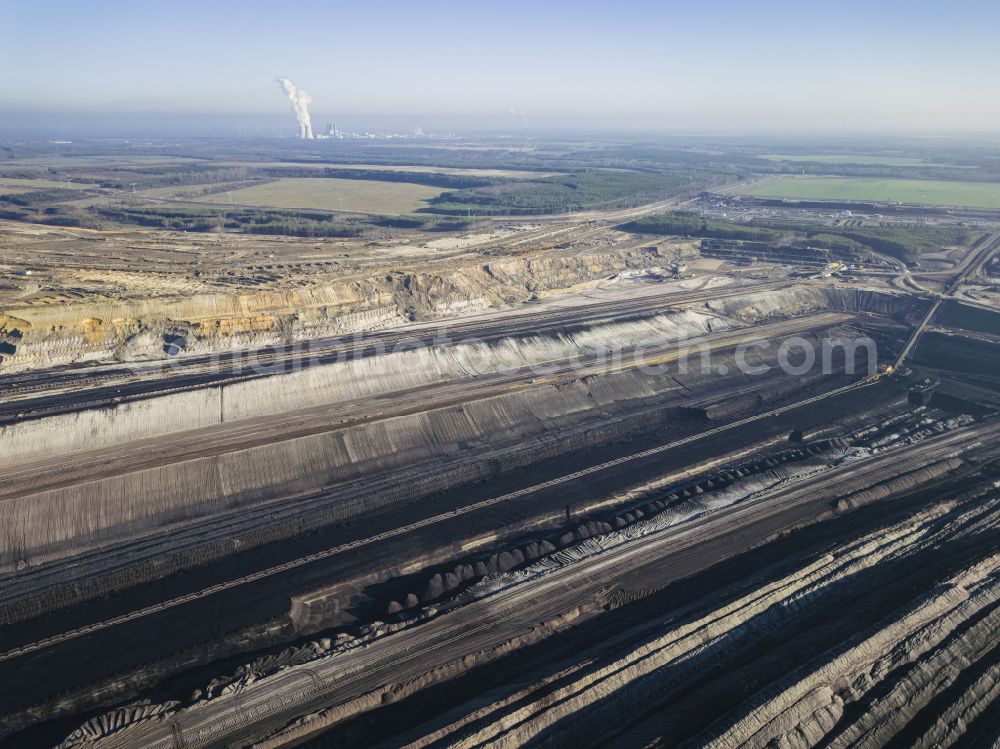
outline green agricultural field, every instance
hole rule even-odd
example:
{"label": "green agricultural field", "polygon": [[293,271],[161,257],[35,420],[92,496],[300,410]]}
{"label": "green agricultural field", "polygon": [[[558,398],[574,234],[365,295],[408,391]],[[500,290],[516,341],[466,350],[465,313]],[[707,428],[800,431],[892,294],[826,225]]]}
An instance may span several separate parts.
{"label": "green agricultural field", "polygon": [[274,182],[201,197],[197,202],[261,206],[277,208],[290,208],[349,211],[388,215],[400,215],[414,212],[427,205],[428,200],[441,194],[444,189],[409,183],[327,178],[284,178]]}
{"label": "green agricultural field", "polygon": [[1000,209],[1000,183],[923,180],[802,176],[791,176],[765,179],[737,189],[738,194],[749,196],[815,200],[891,202]]}
{"label": "green agricultural field", "polygon": [[838,164],[893,166],[935,167],[944,165],[931,162],[919,158],[872,155],[846,154],[814,154],[806,155],[770,154],[760,157],[768,160],[801,163]]}

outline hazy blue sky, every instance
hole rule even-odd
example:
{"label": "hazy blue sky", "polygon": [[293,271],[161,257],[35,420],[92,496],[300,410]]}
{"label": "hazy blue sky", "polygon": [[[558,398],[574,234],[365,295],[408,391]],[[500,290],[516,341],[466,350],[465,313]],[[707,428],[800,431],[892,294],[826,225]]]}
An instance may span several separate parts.
{"label": "hazy blue sky", "polygon": [[847,129],[1000,130],[1000,44],[1000,2],[893,0],[823,2],[770,0],[657,2],[366,2],[256,1],[90,2],[1,0],[0,110],[21,117],[54,112],[184,112],[253,117],[286,114],[289,108],[272,78],[285,74],[313,96],[316,120],[351,124],[351,118],[397,115],[441,122],[477,122],[499,128],[512,126],[511,109],[524,111],[529,126],[634,127],[673,130]]}

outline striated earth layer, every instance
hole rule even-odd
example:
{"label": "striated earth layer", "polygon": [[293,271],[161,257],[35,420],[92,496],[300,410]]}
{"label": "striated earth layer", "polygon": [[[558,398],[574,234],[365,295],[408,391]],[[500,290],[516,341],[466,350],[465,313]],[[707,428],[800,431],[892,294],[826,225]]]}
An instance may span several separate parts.
{"label": "striated earth layer", "polygon": [[[603,247],[570,254],[543,250],[524,257],[492,257],[466,253],[444,262],[433,257],[413,259],[411,269],[400,263],[373,268],[374,263],[281,263],[258,288],[232,284],[208,284],[202,278],[166,279],[157,292],[129,283],[129,273],[92,274],[82,279],[95,287],[88,293],[60,288],[79,279],[51,278],[55,290],[21,295],[7,302],[0,296],[0,367],[7,371],[86,361],[136,361],[296,342],[404,324],[410,321],[471,312],[508,305],[604,279],[621,272],[663,266],[698,254],[692,242],[674,241],[643,247]],[[183,292],[171,288],[188,286]]]}

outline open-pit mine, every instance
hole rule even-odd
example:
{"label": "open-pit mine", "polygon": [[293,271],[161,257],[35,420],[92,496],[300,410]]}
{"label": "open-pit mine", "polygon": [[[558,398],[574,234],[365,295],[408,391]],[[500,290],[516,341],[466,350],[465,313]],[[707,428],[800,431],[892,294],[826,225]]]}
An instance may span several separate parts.
{"label": "open-pit mine", "polygon": [[[456,227],[371,225],[355,236],[308,237],[142,224],[138,211],[195,202],[189,195],[114,197],[101,179],[79,189],[127,217],[111,227],[53,225],[31,215],[0,222],[0,648],[0,742],[7,746],[82,749],[249,747],[973,747],[1000,741],[1000,222],[939,212],[932,227],[902,210],[892,226],[872,218],[871,247],[856,239],[821,247],[791,221],[748,239],[698,237],[713,226],[689,217],[731,198],[678,180],[671,194],[607,208],[466,222]],[[918,261],[884,239],[923,237]]]}

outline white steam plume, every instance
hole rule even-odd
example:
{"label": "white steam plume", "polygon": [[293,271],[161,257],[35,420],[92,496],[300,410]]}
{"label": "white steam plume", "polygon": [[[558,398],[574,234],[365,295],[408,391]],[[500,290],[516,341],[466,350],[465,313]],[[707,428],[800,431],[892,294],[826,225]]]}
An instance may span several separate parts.
{"label": "white steam plume", "polygon": [[314,139],[308,107],[312,100],[311,96],[299,88],[287,78],[277,77],[276,79],[289,100],[298,122],[299,138]]}

